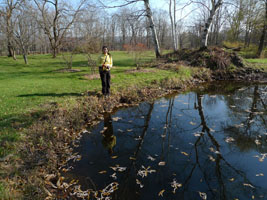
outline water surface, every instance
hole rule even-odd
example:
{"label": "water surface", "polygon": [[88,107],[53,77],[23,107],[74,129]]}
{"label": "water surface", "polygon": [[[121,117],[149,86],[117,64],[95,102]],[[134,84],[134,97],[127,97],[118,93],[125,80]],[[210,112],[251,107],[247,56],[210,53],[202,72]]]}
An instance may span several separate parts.
{"label": "water surface", "polygon": [[208,199],[267,199],[267,85],[259,85],[221,84],[217,83],[206,87],[202,87],[196,91],[162,98],[152,103],[143,103],[138,106],[120,110],[115,113],[105,115],[105,120],[98,125],[88,133],[84,135],[76,152],[83,156],[79,162],[71,163],[74,169],[68,173],[69,177],[78,179],[84,190],[91,188],[97,190],[104,188],[114,181],[118,183],[118,189],[112,194],[112,199],[134,200],[167,199],[205,199],[206,195]]}

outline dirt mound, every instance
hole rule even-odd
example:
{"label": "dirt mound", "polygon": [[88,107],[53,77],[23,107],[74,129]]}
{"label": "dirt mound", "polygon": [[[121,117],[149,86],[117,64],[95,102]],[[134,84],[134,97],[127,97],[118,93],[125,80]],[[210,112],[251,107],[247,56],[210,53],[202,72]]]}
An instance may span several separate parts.
{"label": "dirt mound", "polygon": [[220,69],[221,70],[227,69],[233,67],[244,67],[244,63],[242,59],[235,52],[231,53],[228,52],[218,47],[211,47],[209,48],[203,48],[198,50],[194,50],[184,49],[176,51],[176,52],[164,55],[164,58],[167,58],[169,62],[172,62],[183,61],[187,63],[187,65],[192,66],[205,67],[214,70]]}

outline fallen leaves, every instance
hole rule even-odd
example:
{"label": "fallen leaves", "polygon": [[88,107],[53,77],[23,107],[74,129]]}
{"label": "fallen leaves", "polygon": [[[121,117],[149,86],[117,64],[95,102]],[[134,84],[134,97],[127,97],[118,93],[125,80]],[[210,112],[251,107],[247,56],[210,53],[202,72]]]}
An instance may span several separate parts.
{"label": "fallen leaves", "polygon": [[201,198],[201,199],[206,200],[207,198],[207,194],[203,192],[201,192],[199,190],[199,194]]}
{"label": "fallen leaves", "polygon": [[149,155],[147,158],[148,159],[152,161],[155,161],[155,157],[154,159],[153,157]]}
{"label": "fallen leaves", "polygon": [[102,171],[97,172],[100,174],[104,174],[108,172],[104,170]]}
{"label": "fallen leaves", "polygon": [[213,162],[217,161],[210,155],[208,155],[209,159]]}
{"label": "fallen leaves", "polygon": [[173,189],[173,193],[175,194],[177,189],[183,186],[182,185],[182,184],[177,182],[176,179],[173,179],[172,183],[171,181],[171,186]]}
{"label": "fallen leaves", "polygon": [[255,188],[255,187],[250,184],[246,183],[243,183],[243,185],[248,187]]}
{"label": "fallen leaves", "polygon": [[110,158],[114,159],[118,158],[118,156],[113,156]]}
{"label": "fallen leaves", "polygon": [[224,140],[228,143],[230,143],[235,141],[235,139],[231,137],[228,137]]}
{"label": "fallen leaves", "polygon": [[186,156],[189,156],[189,154],[185,152],[182,152],[180,153]]}
{"label": "fallen leaves", "polygon": [[153,173],[157,171],[149,168],[151,168],[149,165],[146,169],[142,164],[142,166],[140,170],[139,169],[137,175],[141,176],[142,178],[146,177],[149,173]]}
{"label": "fallen leaves", "polygon": [[157,164],[160,166],[165,166],[166,162],[162,161]]}
{"label": "fallen leaves", "polygon": [[120,117],[113,117],[112,119],[113,121],[117,121],[121,119]]}
{"label": "fallen leaves", "polygon": [[191,125],[195,125],[197,124],[191,121],[190,123]]}
{"label": "fallen leaves", "polygon": [[258,174],[255,175],[257,176],[264,176],[264,174],[262,173]]}
{"label": "fallen leaves", "polygon": [[163,197],[163,193],[166,191],[164,189],[162,190],[158,193],[158,197],[159,196]]}
{"label": "fallen leaves", "polygon": [[136,184],[140,186],[140,188],[143,188],[145,186],[141,183],[142,182],[137,179],[136,180]]}
{"label": "fallen leaves", "polygon": [[124,167],[120,167],[119,165],[114,166],[116,167],[110,167],[111,169],[115,171],[122,172],[126,170],[128,168]]}

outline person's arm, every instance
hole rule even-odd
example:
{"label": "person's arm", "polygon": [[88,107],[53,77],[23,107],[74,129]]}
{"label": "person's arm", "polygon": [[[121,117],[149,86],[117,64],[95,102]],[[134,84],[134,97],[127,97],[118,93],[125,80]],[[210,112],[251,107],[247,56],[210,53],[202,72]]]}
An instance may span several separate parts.
{"label": "person's arm", "polygon": [[109,56],[109,62],[105,65],[109,68],[110,68],[114,65],[113,64],[112,56]]}

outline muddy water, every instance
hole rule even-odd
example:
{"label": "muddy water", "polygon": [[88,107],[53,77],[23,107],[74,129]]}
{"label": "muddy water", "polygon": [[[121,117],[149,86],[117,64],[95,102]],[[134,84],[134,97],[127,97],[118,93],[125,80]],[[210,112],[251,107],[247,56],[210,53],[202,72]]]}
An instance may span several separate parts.
{"label": "muddy water", "polygon": [[217,83],[206,87],[201,87],[197,91],[166,97],[151,103],[143,103],[136,107],[119,110],[115,113],[105,116],[105,120],[98,125],[82,138],[80,145],[76,150],[83,158],[78,162],[70,163],[74,168],[66,175],[70,178],[78,179],[84,190],[90,188],[94,190],[102,189],[114,182],[118,183],[118,189],[111,195],[112,199],[134,200],[167,199],[251,199],[267,199],[267,85],[252,85],[248,86],[236,84],[221,84]]}

